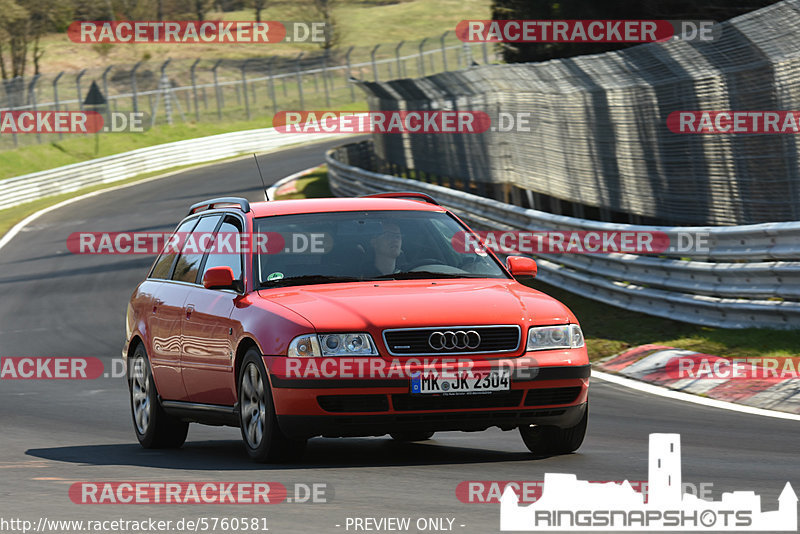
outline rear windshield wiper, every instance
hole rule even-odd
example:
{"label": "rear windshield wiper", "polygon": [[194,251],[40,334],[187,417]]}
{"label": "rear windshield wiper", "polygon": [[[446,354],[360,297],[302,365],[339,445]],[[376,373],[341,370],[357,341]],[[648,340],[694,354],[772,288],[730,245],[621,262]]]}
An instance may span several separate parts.
{"label": "rear windshield wiper", "polygon": [[313,275],[303,275],[299,276],[288,277],[270,281],[260,282],[259,289],[296,285],[306,285],[332,283],[359,282],[360,281],[372,281],[376,278],[364,278],[349,276]]}

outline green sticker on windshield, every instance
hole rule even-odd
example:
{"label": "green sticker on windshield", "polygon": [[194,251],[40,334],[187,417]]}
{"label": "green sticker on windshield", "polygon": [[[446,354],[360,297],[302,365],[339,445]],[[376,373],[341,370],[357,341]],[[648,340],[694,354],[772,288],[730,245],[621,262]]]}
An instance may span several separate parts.
{"label": "green sticker on windshield", "polygon": [[284,274],[280,272],[274,272],[269,275],[268,274],[267,281],[270,281],[279,280],[283,278],[284,278]]}

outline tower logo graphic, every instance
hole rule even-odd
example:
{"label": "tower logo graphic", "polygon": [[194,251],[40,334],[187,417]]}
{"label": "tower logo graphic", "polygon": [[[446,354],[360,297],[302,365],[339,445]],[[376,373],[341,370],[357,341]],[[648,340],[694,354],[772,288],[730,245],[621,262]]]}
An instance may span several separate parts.
{"label": "tower logo graphic", "polygon": [[790,483],[786,483],[778,499],[778,510],[761,511],[761,497],[752,491],[738,491],[723,493],[721,501],[707,501],[682,491],[680,434],[650,434],[649,449],[649,499],[645,504],[643,494],[636,492],[628,481],[621,483],[595,483],[579,480],[572,474],[545,474],[542,496],[533,504],[522,506],[512,488],[507,486],[500,500],[501,511],[500,530],[507,531],[746,531],[797,532],[797,497]]}

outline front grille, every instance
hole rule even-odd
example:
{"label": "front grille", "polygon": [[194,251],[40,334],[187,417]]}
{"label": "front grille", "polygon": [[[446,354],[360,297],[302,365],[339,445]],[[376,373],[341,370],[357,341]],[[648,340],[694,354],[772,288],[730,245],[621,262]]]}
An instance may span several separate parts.
{"label": "front grille", "polygon": [[388,411],[389,407],[388,402],[388,397],[385,395],[326,395],[317,397],[318,403],[323,410],[330,412],[377,412]]}
{"label": "front grille", "polygon": [[564,404],[568,404],[574,402],[577,398],[581,391],[581,387],[565,387],[563,388],[552,388],[532,389],[528,391],[525,401],[525,406],[540,406]]}
{"label": "front grille", "polygon": [[483,408],[499,408],[519,406],[522,399],[523,390],[515,390],[506,392],[496,392],[488,394],[466,395],[422,395],[400,394],[392,395],[393,410],[400,411],[468,409]]}
{"label": "front grille", "polygon": [[[514,351],[519,347],[520,339],[520,326],[506,326],[438,327],[417,329],[389,330],[384,331],[384,340],[388,349],[391,354],[400,356],[407,355],[472,354],[483,353],[506,352]],[[436,350],[429,345],[429,337],[435,332],[444,332],[447,331],[476,331],[480,336],[480,344],[475,348],[444,348]]]}

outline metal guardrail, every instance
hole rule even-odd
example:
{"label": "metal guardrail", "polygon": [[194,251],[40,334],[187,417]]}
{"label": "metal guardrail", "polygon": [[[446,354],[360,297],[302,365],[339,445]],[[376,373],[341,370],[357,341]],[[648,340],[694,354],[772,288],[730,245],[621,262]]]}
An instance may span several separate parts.
{"label": "metal guardrail", "polygon": [[653,256],[625,254],[537,254],[540,278],[544,281],[590,298],[647,314],[704,325],[733,328],[762,327],[787,329],[800,327],[800,261],[787,261],[800,259],[800,222],[721,227],[669,227],[606,223],[557,215],[511,205],[495,200],[420,181],[396,177],[367,170],[375,161],[368,141],[348,145],[329,151],[326,156],[331,190],[339,196],[352,196],[383,191],[421,191],[431,195],[477,229],[607,231],[660,231],[673,238],[680,233],[708,233],[709,250],[705,255],[693,253],[691,259],[682,258],[676,254]]}
{"label": "metal guardrail", "polygon": [[0,181],[0,210],[44,197],[75,191],[90,186],[114,182],[147,173],[185,165],[202,163],[243,154],[260,152],[312,140],[316,141],[340,136],[344,134],[296,134],[288,135],[277,132],[273,127],[217,135],[158,145],[7,179]]}
{"label": "metal guardrail", "polygon": [[486,112],[493,127],[482,133],[454,133],[431,135],[374,135],[376,152],[383,162],[431,174],[468,181],[496,192],[490,196],[508,202],[497,189],[521,194],[531,208],[578,217],[643,224],[692,225],[747,225],[767,222],[800,220],[800,166],[796,136],[744,134],[677,134],[667,125],[671,113],[682,111],[800,110],[800,0],[784,0],[714,26],[715,40],[697,43],[684,39],[638,45],[611,52],[541,62],[492,65],[405,80],[383,80],[363,83],[371,110],[449,109]]}

